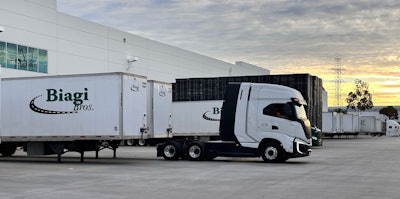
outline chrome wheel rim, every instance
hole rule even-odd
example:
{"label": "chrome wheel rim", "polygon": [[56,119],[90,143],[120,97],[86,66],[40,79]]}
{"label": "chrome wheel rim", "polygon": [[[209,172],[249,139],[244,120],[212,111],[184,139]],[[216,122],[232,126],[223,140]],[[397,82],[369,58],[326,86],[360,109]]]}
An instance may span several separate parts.
{"label": "chrome wheel rim", "polygon": [[271,147],[267,147],[265,150],[265,157],[270,160],[274,160],[276,159],[278,155],[278,151],[277,148],[270,146]]}
{"label": "chrome wheel rim", "polygon": [[201,149],[198,145],[194,145],[190,147],[189,150],[189,156],[194,159],[196,159],[200,157],[201,153]]}
{"label": "chrome wheel rim", "polygon": [[174,146],[172,145],[167,145],[164,149],[164,155],[169,158],[171,158],[175,156],[176,154],[176,150]]}

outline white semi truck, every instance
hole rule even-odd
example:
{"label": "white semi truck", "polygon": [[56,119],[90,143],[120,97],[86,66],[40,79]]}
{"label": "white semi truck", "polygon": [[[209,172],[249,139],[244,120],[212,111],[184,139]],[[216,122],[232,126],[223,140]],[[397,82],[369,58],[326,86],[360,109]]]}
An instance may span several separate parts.
{"label": "white semi truck", "polygon": [[[302,96],[297,90],[284,86],[269,84],[245,83],[230,83],[227,87],[224,101],[222,107],[219,125],[219,134],[220,140],[209,141],[178,139],[173,139],[165,142],[157,146],[157,155],[162,156],[167,160],[175,160],[187,158],[194,160],[211,160],[216,157],[220,156],[233,157],[262,157],[265,162],[283,162],[290,158],[307,156],[310,154],[311,138],[311,132],[310,123],[307,118],[304,106],[306,105],[305,101]],[[205,115],[212,119],[211,115]]]}
{"label": "white semi truck", "polygon": [[17,78],[1,79],[1,120],[0,143],[0,153],[4,156],[10,156],[20,147],[30,155],[43,155],[56,154],[59,162],[62,154],[69,151],[81,152],[81,162],[85,151],[98,151],[104,148],[112,148],[115,152],[121,140],[142,138],[148,132],[147,115],[147,81],[145,77],[121,73],[108,73],[104,74],[72,75]]}

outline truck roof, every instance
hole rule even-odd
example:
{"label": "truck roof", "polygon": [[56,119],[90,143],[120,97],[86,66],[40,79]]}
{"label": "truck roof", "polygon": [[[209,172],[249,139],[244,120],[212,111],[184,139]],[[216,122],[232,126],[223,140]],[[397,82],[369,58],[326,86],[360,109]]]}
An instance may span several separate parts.
{"label": "truck roof", "polygon": [[275,84],[259,83],[242,83],[242,85],[246,85],[251,86],[252,89],[255,89],[260,90],[257,95],[252,95],[259,99],[266,98],[271,99],[271,97],[274,98],[288,98],[289,100],[296,99],[302,104],[306,105],[307,104],[302,95],[298,90],[285,86]]}

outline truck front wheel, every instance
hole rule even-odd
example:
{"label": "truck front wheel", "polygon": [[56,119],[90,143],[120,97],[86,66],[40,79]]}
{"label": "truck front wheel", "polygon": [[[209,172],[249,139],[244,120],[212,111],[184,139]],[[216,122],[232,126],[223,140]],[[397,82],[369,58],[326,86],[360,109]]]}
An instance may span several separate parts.
{"label": "truck front wheel", "polygon": [[275,163],[279,162],[283,162],[286,160],[285,155],[285,153],[283,149],[279,144],[272,142],[271,143],[267,143],[262,146],[264,147],[261,147],[261,155],[264,161],[264,162]]}
{"label": "truck front wheel", "polygon": [[173,141],[169,141],[164,144],[163,151],[163,156],[165,160],[178,160],[182,151],[181,147],[179,143]]}
{"label": "truck front wheel", "polygon": [[192,160],[197,161],[204,160],[205,154],[204,145],[202,143],[198,142],[193,142],[189,144],[187,148],[187,154],[189,159]]}

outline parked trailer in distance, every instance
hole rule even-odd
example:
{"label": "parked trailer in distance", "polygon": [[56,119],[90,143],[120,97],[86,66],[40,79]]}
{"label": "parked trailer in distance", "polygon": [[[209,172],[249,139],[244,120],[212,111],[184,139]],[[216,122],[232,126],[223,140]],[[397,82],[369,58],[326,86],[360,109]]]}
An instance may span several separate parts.
{"label": "parked trailer in distance", "polygon": [[75,151],[81,153],[81,162],[85,151],[98,151],[105,148],[112,148],[115,152],[121,140],[140,138],[145,134],[148,128],[146,115],[147,99],[146,95],[147,89],[147,81],[145,77],[121,73],[106,73],[102,74],[72,75],[17,78],[1,79],[1,112],[0,153],[4,156],[11,156],[19,146],[30,155],[44,155],[57,154],[57,160],[61,161],[61,155],[69,151]]}
{"label": "parked trailer in distance", "polygon": [[355,117],[354,115],[350,114],[341,114],[340,123],[341,132],[346,133],[353,134],[358,132],[355,127],[357,126],[353,118]]}
{"label": "parked trailer in distance", "polygon": [[[387,119],[388,120],[379,119],[374,116],[364,116],[349,114],[345,114],[333,112],[327,112],[323,114],[323,132],[326,137],[340,136],[345,135],[357,135],[361,133],[366,134],[373,136],[381,136],[387,134],[387,131],[391,131],[388,133],[391,134],[397,135],[397,130],[388,128],[395,128],[397,123],[395,121]],[[391,123],[388,127],[387,123]]]}
{"label": "parked trailer in distance", "polygon": [[328,137],[341,136],[347,136],[351,135],[356,136],[360,133],[359,122],[359,117],[358,115],[346,114],[334,112],[324,112],[323,115],[323,130],[324,136]]}
{"label": "parked trailer in distance", "polygon": [[322,132],[325,136],[332,137],[336,135],[341,135],[342,132],[340,128],[340,114],[339,114],[336,112],[323,112],[322,117]]}
{"label": "parked trailer in distance", "polygon": [[360,129],[361,133],[370,134],[368,135],[374,136],[379,135],[377,136],[385,135],[386,133],[386,122],[379,119],[374,116],[361,116],[360,119]]}

